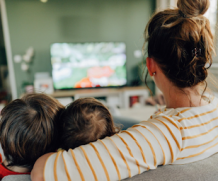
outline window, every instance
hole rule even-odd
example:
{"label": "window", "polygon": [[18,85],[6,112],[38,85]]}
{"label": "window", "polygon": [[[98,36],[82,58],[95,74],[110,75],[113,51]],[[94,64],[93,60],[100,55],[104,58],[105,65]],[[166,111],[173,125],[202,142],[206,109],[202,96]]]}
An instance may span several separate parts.
{"label": "window", "polygon": [[[218,31],[218,27],[217,29],[218,21],[218,0],[210,0],[210,7],[206,13],[205,16],[209,19],[211,26],[212,32],[214,36],[214,41],[216,54],[218,51],[218,47],[217,49],[218,41],[218,37],[217,39]],[[211,68],[210,67],[210,72],[213,73],[217,80],[218,76],[218,56],[215,56],[213,59],[213,64]]]}
{"label": "window", "polygon": [[214,35],[214,37],[216,33],[217,35],[216,31],[217,17],[217,2],[218,0],[210,0],[210,7],[206,13],[205,16],[210,20],[212,32]]}

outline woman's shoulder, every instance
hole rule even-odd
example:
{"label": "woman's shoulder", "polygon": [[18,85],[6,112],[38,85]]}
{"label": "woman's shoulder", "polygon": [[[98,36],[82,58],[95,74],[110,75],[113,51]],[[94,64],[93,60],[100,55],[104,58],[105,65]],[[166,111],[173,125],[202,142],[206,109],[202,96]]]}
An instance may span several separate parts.
{"label": "woman's shoulder", "polygon": [[174,108],[167,109],[167,108],[162,109],[161,111],[151,116],[149,120],[147,121],[158,120],[156,119],[161,120],[163,121],[166,120],[170,121],[169,120],[179,123],[185,122],[189,121],[193,119],[200,119],[206,116],[210,118],[211,117],[218,116],[218,98],[214,97],[212,97],[211,99],[210,97],[210,102],[206,105],[198,107],[192,107]]}
{"label": "woman's shoulder", "polygon": [[171,119],[175,119],[176,117],[180,118],[178,117],[182,114],[180,113],[183,113],[189,110],[189,108],[179,108],[175,109],[171,108],[172,109],[162,108],[160,111],[152,115],[149,120],[156,119],[167,119],[165,118]]}
{"label": "woman's shoulder", "polygon": [[163,108],[158,112],[151,116],[150,119],[165,117],[172,117],[176,118],[177,116],[178,120],[181,116],[188,116],[192,114],[197,114],[204,113],[206,111],[214,110],[214,111],[218,109],[218,98],[216,97],[209,97],[211,98],[207,98],[209,103],[206,105],[198,107],[190,107],[172,108]]}

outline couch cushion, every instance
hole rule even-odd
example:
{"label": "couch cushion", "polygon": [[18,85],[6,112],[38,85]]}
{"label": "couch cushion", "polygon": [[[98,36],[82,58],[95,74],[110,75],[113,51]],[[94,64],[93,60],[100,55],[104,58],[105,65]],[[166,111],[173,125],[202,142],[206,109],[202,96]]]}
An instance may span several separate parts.
{"label": "couch cushion", "polygon": [[143,173],[134,177],[125,180],[128,181],[185,181],[217,181],[218,179],[218,166],[217,168],[218,162],[218,154],[216,154],[206,159],[196,162],[188,164],[180,165],[175,165],[161,166],[159,167],[155,170],[151,170]]}
{"label": "couch cushion", "polygon": [[10,175],[12,176],[7,176],[2,179],[2,181],[31,181],[30,175]]}

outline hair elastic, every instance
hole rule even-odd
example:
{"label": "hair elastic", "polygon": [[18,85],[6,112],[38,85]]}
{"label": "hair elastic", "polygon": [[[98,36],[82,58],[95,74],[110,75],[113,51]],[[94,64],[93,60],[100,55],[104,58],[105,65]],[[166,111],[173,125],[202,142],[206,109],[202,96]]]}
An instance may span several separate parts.
{"label": "hair elastic", "polygon": [[201,52],[201,48],[194,48],[192,51],[192,57],[197,57],[201,56],[202,50]]}
{"label": "hair elastic", "polygon": [[184,18],[188,18],[187,17],[180,9],[179,11],[179,15]]}

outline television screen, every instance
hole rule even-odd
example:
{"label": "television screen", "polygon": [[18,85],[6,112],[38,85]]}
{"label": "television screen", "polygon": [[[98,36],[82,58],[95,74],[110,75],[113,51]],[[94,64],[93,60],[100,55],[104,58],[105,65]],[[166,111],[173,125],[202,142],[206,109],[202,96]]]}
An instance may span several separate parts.
{"label": "television screen", "polygon": [[51,45],[51,53],[52,73],[54,88],[57,89],[87,88],[98,87],[114,87],[121,86],[125,85],[127,81],[126,70],[126,47],[125,43],[120,43],[110,42],[106,43],[102,42],[103,43],[56,43]]}

